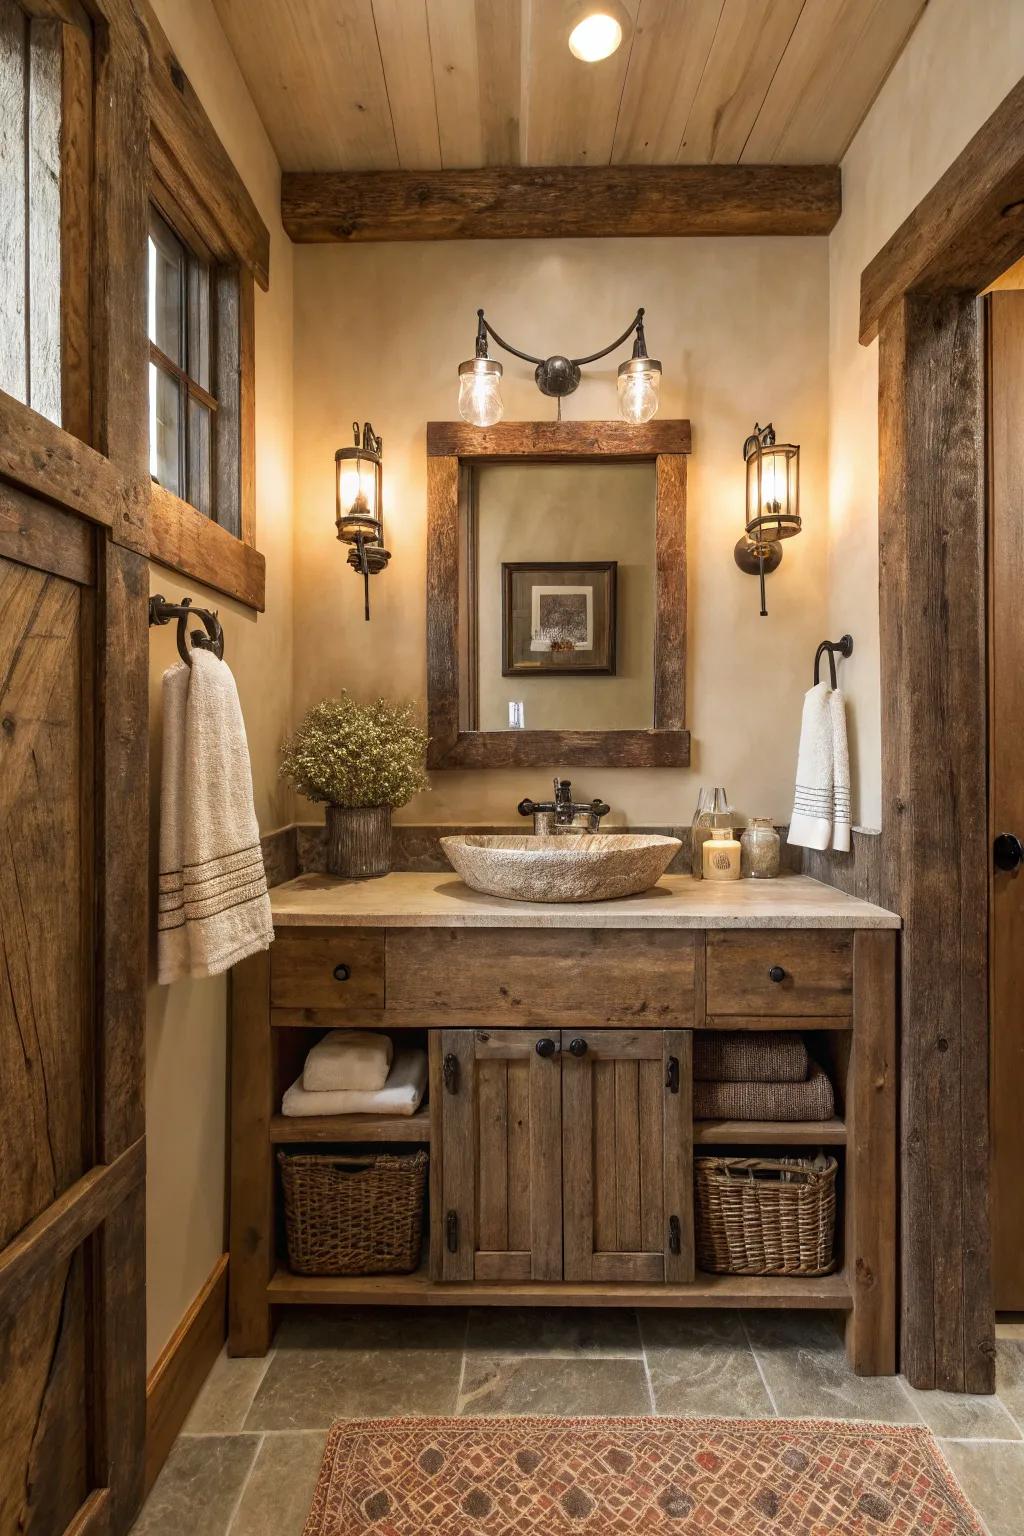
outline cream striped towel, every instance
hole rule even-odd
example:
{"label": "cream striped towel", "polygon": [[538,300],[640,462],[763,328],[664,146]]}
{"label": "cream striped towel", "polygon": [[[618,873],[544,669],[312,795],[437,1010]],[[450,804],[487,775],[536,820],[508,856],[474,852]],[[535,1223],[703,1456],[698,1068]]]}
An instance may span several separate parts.
{"label": "cream striped towel", "polygon": [[850,847],[851,808],[850,775],[844,698],[841,690],[833,690],[822,681],[808,691],[804,700],[793,809],[788,836],[788,844],[822,850],[832,846],[835,850],[848,851]]}
{"label": "cream striped towel", "polygon": [[193,649],[191,668],[180,662],[163,677],[164,732],[158,894],[158,981],[163,985],[188,976],[198,978],[218,974],[248,955],[268,947],[274,935],[253,797],[249,754],[236,686],[228,666],[206,650]]}

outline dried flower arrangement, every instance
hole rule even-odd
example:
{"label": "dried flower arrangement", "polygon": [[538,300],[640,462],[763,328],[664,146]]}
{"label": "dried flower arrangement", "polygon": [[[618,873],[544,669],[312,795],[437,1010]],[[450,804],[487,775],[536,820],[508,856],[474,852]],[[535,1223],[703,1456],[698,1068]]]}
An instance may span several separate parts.
{"label": "dried flower arrangement", "polygon": [[363,706],[347,693],[314,706],[282,747],[281,775],[302,795],[315,802],[326,802],[326,865],[329,873],[349,878],[385,874],[390,867],[391,809],[406,804],[415,792],[429,787],[424,761],[428,738],[416,721],[413,705],[379,699]]}
{"label": "dried flower arrangement", "polygon": [[427,737],[416,721],[413,706],[380,698],[371,704],[360,705],[345,691],[339,698],[324,700],[312,708],[282,747],[281,773],[298,793],[313,801],[349,808],[405,805],[415,793],[429,786],[424,764]]}

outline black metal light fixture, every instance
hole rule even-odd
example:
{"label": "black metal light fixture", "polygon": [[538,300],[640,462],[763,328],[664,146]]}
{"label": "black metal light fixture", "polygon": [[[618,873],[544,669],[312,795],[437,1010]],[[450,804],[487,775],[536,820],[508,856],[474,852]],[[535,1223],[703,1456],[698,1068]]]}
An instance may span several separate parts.
{"label": "black metal light fixture", "polygon": [[764,578],[778,567],[782,558],[781,540],[800,533],[802,525],[799,509],[799,445],[777,443],[773,427],[771,423],[764,427],[755,424],[754,432],[744,441],[743,454],[746,466],[746,499],[745,532],[735,546],[734,557],[739,568],[746,573],[758,575],[760,580],[761,617],[767,614]]}
{"label": "black metal light fixture", "polygon": [[364,617],[369,620],[369,577],[384,569],[391,558],[383,543],[382,490],[382,440],[367,421],[360,432],[359,422],[353,422],[354,446],[340,449],[336,453],[336,516],[337,538],[350,546],[347,559],[349,564],[364,579]]}
{"label": "black metal light fixture", "polygon": [[558,415],[561,420],[561,399],[575,391],[581,380],[582,368],[605,357],[634,336],[632,356],[618,368],[618,388],[620,412],[627,421],[640,424],[651,419],[658,410],[662,369],[660,361],[648,357],[643,323],[644,309],[640,308],[626,330],[606,347],[589,355],[573,359],[560,354],[539,358],[518,349],[503,340],[486,320],[483,309],[477,310],[478,322],[474,357],[459,365],[459,411],[462,418],[479,427],[494,426],[504,415],[499,386],[503,371],[501,362],[488,356],[488,337],[509,354],[535,365],[535,380],[542,393],[558,400]]}

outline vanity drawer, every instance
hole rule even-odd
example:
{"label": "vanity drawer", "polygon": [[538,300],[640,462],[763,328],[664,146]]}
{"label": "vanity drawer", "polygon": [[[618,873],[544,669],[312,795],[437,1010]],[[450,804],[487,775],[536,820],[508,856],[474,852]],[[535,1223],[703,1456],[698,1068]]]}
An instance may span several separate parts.
{"label": "vanity drawer", "polygon": [[383,1008],[385,1000],[385,936],[382,930],[297,928],[279,931],[271,948],[270,994],[272,1006],[292,1008]]}
{"label": "vanity drawer", "polygon": [[453,929],[388,930],[388,1009],[409,1011],[430,1020],[432,1014],[476,1024],[548,1027],[551,1022],[575,1019],[593,1025],[627,1023],[635,1027],[693,1024],[694,957],[693,934],[675,931],[627,930]]}
{"label": "vanity drawer", "polygon": [[709,1016],[751,1015],[803,1017],[849,1015],[852,1009],[853,963],[852,935],[847,931],[816,930],[803,932],[765,930],[757,931],[714,931],[707,934],[707,1012]]}

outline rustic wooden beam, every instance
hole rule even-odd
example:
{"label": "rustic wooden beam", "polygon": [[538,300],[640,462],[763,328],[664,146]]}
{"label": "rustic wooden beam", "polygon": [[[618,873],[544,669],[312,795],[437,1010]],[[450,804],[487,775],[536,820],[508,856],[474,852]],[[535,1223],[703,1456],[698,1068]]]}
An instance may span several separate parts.
{"label": "rustic wooden beam", "polygon": [[455,456],[464,461],[528,458],[532,460],[594,460],[654,458],[661,454],[687,455],[691,450],[691,426],[688,419],[662,419],[636,425],[622,421],[513,421],[482,429],[464,422],[427,422],[427,457]]}
{"label": "rustic wooden beam", "polygon": [[660,165],[599,167],[504,167],[473,170],[285,173],[282,184],[282,219],[287,232],[296,243],[418,240],[627,236],[825,235],[833,228],[841,212],[840,168],[834,166]]}
{"label": "rustic wooden beam", "polygon": [[227,249],[250,270],[264,291],[269,287],[270,236],[250,194],[220,140],[147,0],[134,0],[149,48],[149,88],[150,148],[156,174],[184,207],[192,209],[204,232],[211,225],[221,238],[212,242],[222,260]]}
{"label": "rustic wooden beam", "polygon": [[149,498],[147,487],[126,476],[112,460],[83,443],[40,414],[0,390],[0,477],[103,525],[134,524],[144,520]]}
{"label": "rustic wooden beam", "polygon": [[160,487],[152,485],[149,551],[152,560],[261,612],[265,603],[265,557],[250,544],[235,536],[206,517],[189,504]]}
{"label": "rustic wooden beam", "polygon": [[884,314],[880,335],[879,444],[880,641],[882,662],[883,792],[882,900],[904,918],[901,954],[901,1115],[902,1369],[914,1386],[980,1393],[993,1391],[994,1351],[988,1218],[988,1102],[986,724],[984,371],[981,302],[963,293],[903,299]]}
{"label": "rustic wooden beam", "polygon": [[881,318],[888,307],[905,293],[930,294],[960,290],[978,294],[1024,253],[1024,83],[1021,79],[973,137],[962,152],[863,271],[861,281],[860,340],[866,345],[878,335]]}

